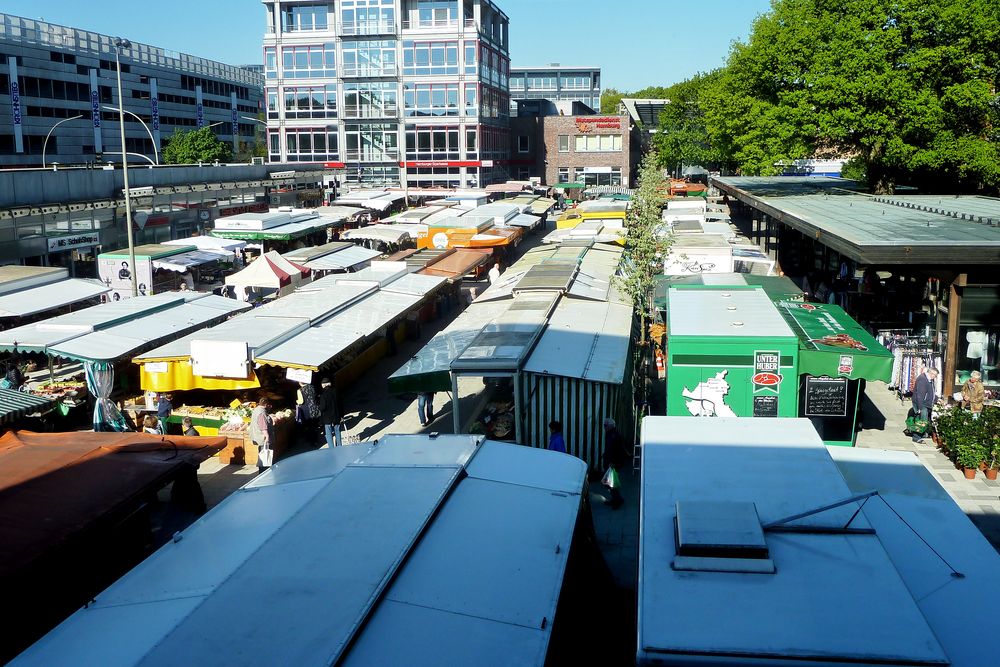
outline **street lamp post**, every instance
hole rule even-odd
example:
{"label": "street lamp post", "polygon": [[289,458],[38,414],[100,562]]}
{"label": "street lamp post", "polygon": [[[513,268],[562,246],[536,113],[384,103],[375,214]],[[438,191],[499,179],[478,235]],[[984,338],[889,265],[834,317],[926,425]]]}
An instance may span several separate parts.
{"label": "street lamp post", "polygon": [[127,39],[115,38],[114,43],[115,48],[120,134],[122,156],[123,178],[126,215],[126,227],[130,262],[131,290],[133,298],[138,296],[137,279],[137,271],[135,255],[134,235],[132,226],[131,197],[128,175],[128,165],[126,151],[126,145],[123,98],[121,78],[120,51],[131,47],[131,43]]}
{"label": "street lamp post", "polygon": [[52,126],[48,132],[43,143],[42,162],[42,167],[46,168],[46,155],[47,143],[53,131],[61,124],[78,119],[83,118],[83,115],[76,115],[59,121]]}

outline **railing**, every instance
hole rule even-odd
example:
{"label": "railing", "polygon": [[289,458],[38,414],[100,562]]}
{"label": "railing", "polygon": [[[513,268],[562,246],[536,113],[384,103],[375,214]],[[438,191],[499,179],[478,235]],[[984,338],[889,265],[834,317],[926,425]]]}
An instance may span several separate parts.
{"label": "railing", "polygon": [[368,150],[348,149],[345,153],[346,157],[346,161],[379,162],[398,161],[400,156],[400,151],[397,149]]}
{"label": "railing", "polygon": [[[441,20],[433,19],[427,20],[416,20],[418,21],[402,20],[402,30],[419,29],[431,29],[454,28],[458,27],[459,23],[458,19],[445,19]],[[471,20],[471,27],[474,27],[474,20]],[[468,26],[470,21],[466,20],[465,24]]]}
{"label": "railing", "polygon": [[380,67],[352,67],[342,66],[340,75],[344,78],[359,77],[393,77],[398,75],[399,69],[396,64],[384,65]]}
{"label": "railing", "polygon": [[340,35],[345,36],[381,35],[390,34],[395,34],[398,30],[395,22],[365,22],[341,23],[340,28]]}
{"label": "railing", "polygon": [[[113,57],[115,52],[114,38],[107,35],[0,13],[0,39],[23,44],[38,45],[48,48],[60,48],[97,56]],[[242,68],[132,41],[130,48],[123,52],[133,62],[180,69],[207,76],[236,82],[250,86],[260,86],[264,82],[261,75]]]}
{"label": "railing", "polygon": [[399,117],[400,109],[397,105],[386,105],[382,108],[363,107],[344,107],[341,117],[345,119],[396,119]]}

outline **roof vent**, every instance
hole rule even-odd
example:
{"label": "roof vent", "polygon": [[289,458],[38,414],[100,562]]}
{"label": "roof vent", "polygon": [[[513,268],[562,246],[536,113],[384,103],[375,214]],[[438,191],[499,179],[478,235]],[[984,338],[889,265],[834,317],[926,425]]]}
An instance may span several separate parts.
{"label": "roof vent", "polygon": [[676,505],[675,534],[677,549],[672,568],[676,570],[695,571],[771,574],[775,572],[774,562],[769,558],[769,552],[754,502],[677,501]]}

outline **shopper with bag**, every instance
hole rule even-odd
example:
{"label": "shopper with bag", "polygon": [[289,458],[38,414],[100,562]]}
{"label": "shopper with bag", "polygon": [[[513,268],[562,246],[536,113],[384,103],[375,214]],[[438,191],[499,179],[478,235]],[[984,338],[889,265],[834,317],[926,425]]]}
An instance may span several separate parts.
{"label": "shopper with bag", "polygon": [[273,461],[273,452],[272,448],[274,432],[273,427],[273,421],[268,411],[270,407],[270,400],[265,396],[261,396],[258,400],[257,406],[252,410],[249,427],[249,434],[252,442],[258,449],[258,456],[257,465],[260,470],[271,467]]}
{"label": "shopper with bag", "polygon": [[[935,388],[934,382],[938,373],[935,368],[925,368],[921,374],[917,377],[912,395],[912,405],[915,419],[925,424],[929,424],[933,407],[936,401]],[[911,440],[918,443],[923,441],[924,431],[917,432],[911,429]]]}
{"label": "shopper with bag", "polygon": [[613,509],[618,509],[623,505],[624,499],[621,493],[621,480],[618,470],[624,466],[628,458],[628,454],[624,439],[618,430],[614,420],[610,417],[604,419],[603,425],[605,434],[605,445],[602,459],[606,470],[601,482],[610,489],[610,494],[606,502]]}

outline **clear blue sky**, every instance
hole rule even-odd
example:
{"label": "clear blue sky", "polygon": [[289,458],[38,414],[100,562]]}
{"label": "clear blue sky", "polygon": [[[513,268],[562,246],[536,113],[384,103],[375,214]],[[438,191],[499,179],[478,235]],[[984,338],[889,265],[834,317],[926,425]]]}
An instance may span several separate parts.
{"label": "clear blue sky", "polygon": [[[732,40],[747,38],[753,18],[770,7],[769,0],[584,0],[497,0],[511,20],[511,53],[514,66],[542,66],[552,62],[602,66],[605,86],[631,91],[649,85],[668,85],[723,64]],[[148,5],[140,0],[2,0],[0,6],[2,12],[125,37],[140,42],[234,64],[261,63],[261,38],[264,28],[264,6],[256,0],[172,0]]]}

